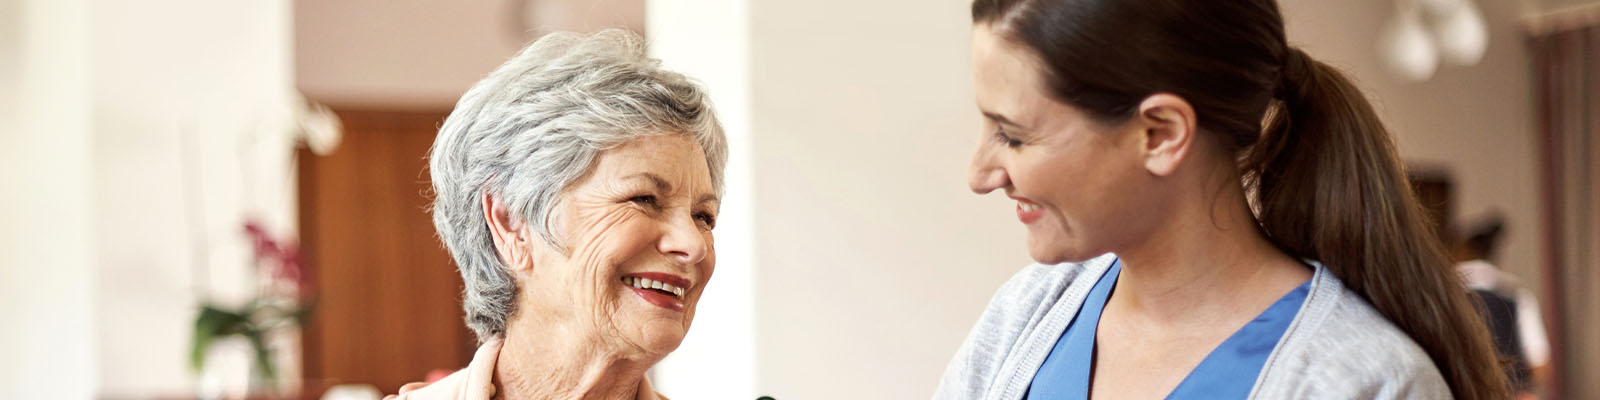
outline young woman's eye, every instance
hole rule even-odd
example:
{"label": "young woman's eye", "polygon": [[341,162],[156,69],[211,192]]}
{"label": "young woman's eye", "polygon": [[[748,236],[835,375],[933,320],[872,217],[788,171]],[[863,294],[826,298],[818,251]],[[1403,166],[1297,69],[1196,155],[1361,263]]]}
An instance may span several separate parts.
{"label": "young woman's eye", "polygon": [[696,221],[700,222],[707,230],[714,228],[716,223],[716,217],[715,217],[709,213],[702,212],[698,212],[693,215]]}
{"label": "young woman's eye", "polygon": [[1022,141],[1011,137],[1004,132],[1006,131],[997,128],[994,133],[996,140],[1012,148],[1017,148],[1024,144]]}

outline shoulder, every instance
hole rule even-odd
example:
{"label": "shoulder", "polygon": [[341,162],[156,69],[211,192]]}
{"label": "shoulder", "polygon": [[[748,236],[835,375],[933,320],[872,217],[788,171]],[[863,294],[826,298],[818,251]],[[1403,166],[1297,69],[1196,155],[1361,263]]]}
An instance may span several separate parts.
{"label": "shoulder", "polygon": [[1008,356],[1014,351],[1017,344],[1056,305],[1067,288],[1079,280],[1097,278],[1116,259],[1110,254],[1081,262],[1050,265],[1034,264],[1023,268],[998,289],[948,366],[935,398],[982,398]]}
{"label": "shoulder", "polygon": [[1339,280],[1319,267],[1313,296],[1308,296],[1300,316],[1285,336],[1279,350],[1264,368],[1259,395],[1264,398],[1448,398],[1451,394],[1442,376],[1425,351],[1405,333],[1378,312],[1362,297],[1346,288]]}
{"label": "shoulder", "polygon": [[457,371],[438,381],[430,383],[414,382],[401,387],[398,394],[387,396],[385,400],[487,400],[493,397],[495,391],[492,381],[497,358],[503,342],[503,337],[496,336],[483,343],[475,353],[473,359],[466,368]]}
{"label": "shoulder", "polygon": [[1081,262],[1048,265],[1044,264],[1033,264],[1023,268],[997,290],[973,329],[973,333],[1002,331],[1007,332],[1016,332],[1021,328],[1037,322],[1048,310],[1056,305],[1068,288],[1081,280],[1094,280],[1099,278],[1117,258],[1109,254]]}
{"label": "shoulder", "polygon": [[1081,262],[1049,265],[1036,263],[1023,268],[998,289],[992,297],[981,322],[1007,322],[1012,321],[1039,308],[1046,308],[1061,296],[1064,289],[1080,279],[1095,279],[1115,261],[1116,257],[1110,254]]}

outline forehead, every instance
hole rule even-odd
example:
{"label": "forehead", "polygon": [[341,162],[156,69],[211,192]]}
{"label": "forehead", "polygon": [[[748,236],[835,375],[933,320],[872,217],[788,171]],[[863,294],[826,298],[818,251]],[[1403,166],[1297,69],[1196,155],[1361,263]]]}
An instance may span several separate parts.
{"label": "forehead", "polygon": [[628,141],[616,147],[602,151],[595,162],[591,177],[611,180],[648,174],[666,181],[674,188],[686,188],[695,193],[712,191],[709,170],[703,149],[688,134],[664,134],[642,137]]}
{"label": "forehead", "polygon": [[993,31],[989,24],[979,24],[974,27],[972,41],[972,54],[975,92],[978,105],[983,111],[1003,115],[1009,118],[1025,118],[1038,115],[1053,102],[1046,92],[1043,77],[1034,56],[1024,48]]}

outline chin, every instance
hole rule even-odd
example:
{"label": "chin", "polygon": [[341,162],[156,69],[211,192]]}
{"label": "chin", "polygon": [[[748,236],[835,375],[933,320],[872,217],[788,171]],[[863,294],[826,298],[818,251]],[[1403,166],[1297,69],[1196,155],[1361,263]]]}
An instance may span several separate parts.
{"label": "chin", "polygon": [[1054,253],[1035,251],[1030,251],[1030,257],[1036,262],[1046,265],[1051,265],[1075,261],[1077,261],[1070,257]]}
{"label": "chin", "polygon": [[625,332],[631,333],[628,340],[645,352],[656,355],[663,356],[675,350],[679,347],[689,331],[689,323],[679,318],[688,318],[687,314],[670,317],[649,312],[632,314],[632,324],[622,326]]}
{"label": "chin", "polygon": [[640,331],[641,336],[634,342],[649,353],[661,356],[665,356],[679,347],[687,333],[686,329],[667,326],[648,326]]}
{"label": "chin", "polygon": [[1069,262],[1079,262],[1091,259],[1104,253],[1088,252],[1085,247],[1075,245],[1067,240],[1056,238],[1038,238],[1034,236],[1029,236],[1029,255],[1035,261],[1041,264],[1051,265]]}

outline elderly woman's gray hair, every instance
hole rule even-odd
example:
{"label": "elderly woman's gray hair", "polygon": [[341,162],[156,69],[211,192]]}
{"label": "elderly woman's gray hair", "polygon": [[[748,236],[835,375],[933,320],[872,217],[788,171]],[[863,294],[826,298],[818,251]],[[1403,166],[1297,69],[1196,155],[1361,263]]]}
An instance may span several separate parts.
{"label": "elderly woman's gray hair", "polygon": [[441,128],[431,151],[430,168],[435,195],[433,219],[440,236],[452,254],[465,282],[464,305],[467,324],[483,340],[503,332],[516,301],[517,287],[495,249],[481,206],[485,193],[500,200],[553,247],[566,248],[550,230],[550,214],[562,191],[586,173],[599,152],[641,137],[670,134],[689,134],[703,148],[714,187],[721,194],[727,151],[722,130],[702,89],[683,75],[661,69],[659,61],[645,56],[643,40],[625,31],[609,30],[590,35],[552,33],[531,44],[466,92]]}

